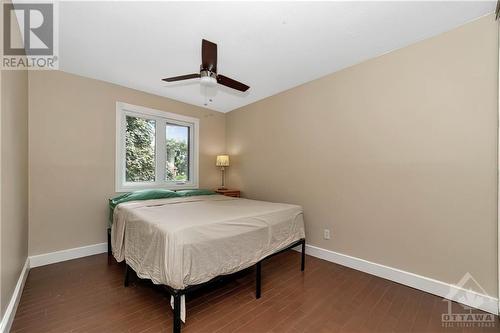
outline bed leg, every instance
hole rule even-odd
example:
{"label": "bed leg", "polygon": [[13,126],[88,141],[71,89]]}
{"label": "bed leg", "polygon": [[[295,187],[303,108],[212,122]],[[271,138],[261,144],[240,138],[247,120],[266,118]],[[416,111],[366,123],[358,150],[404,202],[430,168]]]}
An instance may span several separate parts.
{"label": "bed leg", "polygon": [[111,244],[111,230],[109,227],[107,230],[107,234],[108,250],[108,255],[109,257],[112,253]]}
{"label": "bed leg", "polygon": [[259,261],[256,265],[256,299],[259,299],[261,296],[261,261]]}
{"label": "bed leg", "polygon": [[181,313],[181,295],[177,293],[176,293],[172,296],[174,297],[173,322],[173,333],[180,333],[181,331],[181,317],[180,319]]}
{"label": "bed leg", "polygon": [[305,239],[302,241],[301,248],[301,271],[304,271],[305,269]]}
{"label": "bed leg", "polygon": [[129,265],[127,263],[126,266],[124,282],[124,287],[128,287],[129,285],[130,269]]}

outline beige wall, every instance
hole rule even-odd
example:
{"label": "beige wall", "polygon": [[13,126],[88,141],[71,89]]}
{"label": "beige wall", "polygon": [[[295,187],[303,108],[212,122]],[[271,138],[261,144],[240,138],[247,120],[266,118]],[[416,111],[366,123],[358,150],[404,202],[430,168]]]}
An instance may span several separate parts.
{"label": "beige wall", "polygon": [[215,155],[225,151],[225,115],[220,113],[115,85],[62,72],[34,71],[29,74],[30,99],[29,141],[30,170],[30,221],[29,254],[33,255],[104,242],[108,215],[107,199],[115,194],[115,102],[119,101],[200,118],[199,168],[200,188],[211,188],[218,185],[219,174],[215,164]]}
{"label": "beige wall", "polygon": [[[2,71],[0,73],[0,202],[0,317],[2,319],[28,255],[28,76],[27,71]],[[21,40],[20,32],[16,30],[13,39]],[[3,32],[3,24],[0,24],[0,36]],[[3,14],[3,8],[0,8],[0,18]],[[0,52],[2,52],[2,45],[0,45]]]}
{"label": "beige wall", "polygon": [[1,312],[2,316],[7,306],[26,260],[28,252],[28,75],[26,71],[1,71],[1,78]]}
{"label": "beige wall", "polygon": [[[451,283],[455,283],[468,271],[475,277],[490,295],[497,296],[496,190],[497,94],[497,25],[491,15],[444,34],[365,62],[229,113],[226,118],[228,151],[232,159],[229,175],[229,186],[242,189],[244,196],[266,200],[301,204],[305,209],[307,243]],[[323,240],[323,228],[331,228],[332,240]]]}

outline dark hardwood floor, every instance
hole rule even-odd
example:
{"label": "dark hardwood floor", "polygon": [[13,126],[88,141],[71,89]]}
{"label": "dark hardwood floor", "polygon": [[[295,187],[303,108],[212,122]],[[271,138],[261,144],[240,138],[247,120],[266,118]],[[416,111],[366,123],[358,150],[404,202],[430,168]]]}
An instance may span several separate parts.
{"label": "dark hardwood floor", "polygon": [[[243,272],[227,281],[198,292],[187,300],[187,322],[182,332],[430,332],[500,332],[498,318],[495,318],[494,327],[450,327],[442,327],[441,315],[447,312],[448,306],[441,298],[386,280],[311,257],[307,257],[305,273],[300,272],[300,255],[292,250],[272,258],[263,264],[263,274],[262,299],[256,300],[254,296],[254,273],[252,269]],[[12,332],[172,332],[172,315],[169,305],[169,297],[158,287],[147,281],[133,279],[129,288],[123,288],[124,265],[108,259],[107,255],[97,255],[84,258],[32,269],[29,275],[13,325]],[[453,312],[468,313],[461,305],[453,303]]]}

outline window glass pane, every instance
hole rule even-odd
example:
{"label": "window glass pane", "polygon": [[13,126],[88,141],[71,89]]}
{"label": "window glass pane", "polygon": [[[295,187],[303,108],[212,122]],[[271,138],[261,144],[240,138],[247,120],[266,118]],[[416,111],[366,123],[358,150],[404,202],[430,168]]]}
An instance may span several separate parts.
{"label": "window glass pane", "polygon": [[167,181],[189,181],[189,132],[190,128],[186,126],[171,124],[166,124],[166,170],[165,175]]}
{"label": "window glass pane", "polygon": [[155,120],[145,119],[136,117],[126,116],[126,182],[151,182],[155,181],[155,128],[156,124]]}

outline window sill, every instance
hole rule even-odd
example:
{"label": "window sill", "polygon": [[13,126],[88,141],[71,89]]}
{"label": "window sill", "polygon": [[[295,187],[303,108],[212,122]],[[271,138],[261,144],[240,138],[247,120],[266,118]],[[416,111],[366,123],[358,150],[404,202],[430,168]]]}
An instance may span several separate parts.
{"label": "window sill", "polygon": [[192,183],[181,184],[163,183],[159,183],[161,184],[155,183],[145,184],[141,184],[132,185],[124,184],[116,187],[115,190],[117,193],[137,191],[140,190],[160,188],[170,190],[175,190],[194,189],[198,189],[198,184]]}

